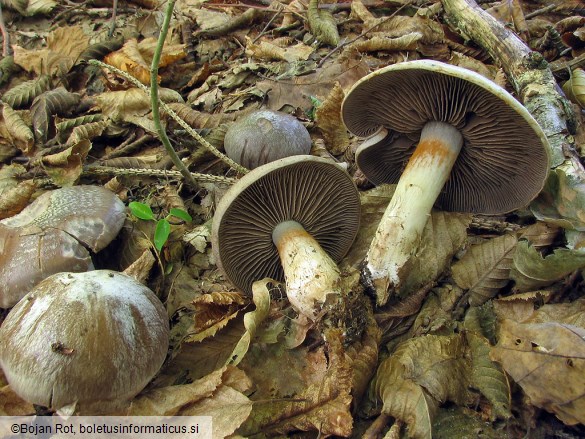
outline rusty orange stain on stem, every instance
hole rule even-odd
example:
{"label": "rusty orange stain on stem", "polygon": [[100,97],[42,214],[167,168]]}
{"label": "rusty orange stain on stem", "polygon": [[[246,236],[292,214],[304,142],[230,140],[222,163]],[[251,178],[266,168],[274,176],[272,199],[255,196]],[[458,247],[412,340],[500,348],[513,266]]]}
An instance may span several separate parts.
{"label": "rusty orange stain on stem", "polygon": [[443,139],[437,138],[427,138],[421,140],[409,160],[407,167],[414,166],[415,162],[421,161],[432,160],[428,163],[440,164],[444,161],[451,158],[455,153],[450,146]]}

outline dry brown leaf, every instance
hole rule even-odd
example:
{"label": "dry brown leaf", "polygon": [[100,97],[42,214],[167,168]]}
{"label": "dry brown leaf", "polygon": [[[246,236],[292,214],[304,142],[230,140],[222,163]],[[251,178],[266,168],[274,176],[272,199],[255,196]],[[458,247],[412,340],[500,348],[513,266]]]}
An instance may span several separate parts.
{"label": "dry brown leaf", "polygon": [[515,382],[519,384],[530,399],[532,404],[553,413],[566,424],[571,425],[585,422],[585,382],[583,378],[585,371],[585,329],[575,326],[557,323],[517,323],[506,318],[500,325],[498,344],[492,349],[491,358],[501,363],[504,369]]}
{"label": "dry brown leaf", "polygon": [[30,403],[21,398],[13,391],[9,385],[5,385],[0,388],[0,416],[29,416],[35,413],[35,407]]}
{"label": "dry brown leaf", "polygon": [[63,151],[55,154],[44,156],[41,161],[43,167],[45,171],[57,185],[62,187],[71,186],[75,184],[81,175],[84,162],[92,146],[90,140],[82,140]]}
{"label": "dry brown leaf", "polygon": [[299,43],[285,47],[281,47],[270,42],[263,40],[255,44],[249,37],[246,37],[246,55],[259,60],[272,61],[285,61],[291,63],[302,60],[307,60],[314,51],[314,49],[302,43]]}
{"label": "dry brown leaf", "polygon": [[18,46],[14,46],[14,56],[15,62],[28,72],[34,72],[38,77],[42,74],[52,75],[61,74],[65,74],[72,68],[80,54],[89,46],[89,38],[84,32],[82,26],[63,26],[56,29],[47,35],[47,47],[42,49],[34,50],[28,50]]}
{"label": "dry brown leaf", "polygon": [[517,241],[515,235],[509,234],[488,240],[480,244],[471,246],[463,257],[452,266],[452,275],[458,286],[469,291],[469,303],[473,306],[477,306],[496,296],[499,291],[510,281],[510,270],[513,264],[512,260]]}
{"label": "dry brown leaf", "polygon": [[[186,55],[185,49],[186,45],[182,44],[164,44],[161,55],[160,54],[159,68],[163,68],[185,58],[187,54]],[[152,38],[146,38],[140,41],[137,46],[144,60],[150,65],[152,61],[154,53],[158,44],[158,39]]]}
{"label": "dry brown leaf", "polygon": [[32,155],[34,152],[34,136],[32,131],[20,116],[18,112],[14,111],[9,105],[1,105],[0,120],[0,137],[4,138],[9,143],[21,150],[26,155]]}
{"label": "dry brown leaf", "polygon": [[[115,52],[109,54],[104,58],[104,62],[117,68],[129,74],[144,84],[150,84],[150,67],[138,49],[138,43],[136,39],[131,39],[126,42],[122,48]],[[158,76],[157,80],[160,84],[160,76]]]}
{"label": "dry brown leaf", "polygon": [[537,223],[528,226],[518,231],[519,238],[527,239],[535,249],[547,248],[555,242],[561,232],[561,228],[557,226],[540,221],[535,222]]}
{"label": "dry brown leaf", "polygon": [[27,180],[18,183],[17,186],[0,190],[0,219],[7,218],[17,214],[27,206],[32,196],[36,189],[35,183],[31,180]]}
{"label": "dry brown leaf", "polygon": [[66,113],[73,107],[79,103],[80,97],[78,94],[67,91],[64,87],[60,86],[52,90],[43,93],[35,98],[30,108],[35,138],[36,142],[41,144],[45,142],[53,123],[52,117],[55,115],[61,115]]}
{"label": "dry brown leaf", "polygon": [[317,124],[321,131],[326,145],[329,152],[334,155],[339,155],[343,154],[349,145],[349,137],[341,118],[341,105],[345,95],[342,88],[337,81],[329,94],[320,106],[316,109],[315,116]]}

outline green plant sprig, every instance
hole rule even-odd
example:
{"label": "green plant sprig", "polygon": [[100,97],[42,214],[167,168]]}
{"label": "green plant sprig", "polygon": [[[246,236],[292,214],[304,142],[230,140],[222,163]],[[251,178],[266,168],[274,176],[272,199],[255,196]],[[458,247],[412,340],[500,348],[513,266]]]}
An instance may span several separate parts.
{"label": "green plant sprig", "polygon": [[171,208],[167,216],[161,219],[156,219],[151,207],[147,204],[139,202],[130,202],[128,207],[133,215],[139,219],[146,220],[157,221],[153,238],[153,243],[157,251],[160,252],[162,248],[168,240],[171,225],[169,220],[172,216],[188,223],[192,221],[192,217],[187,212],[182,209],[176,208]]}

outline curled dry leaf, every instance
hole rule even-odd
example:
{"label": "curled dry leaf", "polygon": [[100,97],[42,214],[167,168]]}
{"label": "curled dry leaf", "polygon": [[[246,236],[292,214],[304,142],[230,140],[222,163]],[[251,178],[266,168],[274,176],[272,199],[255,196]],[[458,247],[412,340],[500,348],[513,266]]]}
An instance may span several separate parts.
{"label": "curled dry leaf", "polygon": [[267,41],[261,41],[257,43],[253,43],[249,37],[246,37],[246,55],[255,59],[269,61],[275,60],[280,61],[284,61],[292,63],[299,61],[306,61],[314,51],[314,49],[302,43],[299,43],[285,47],[281,47]]}
{"label": "curled dry leaf", "polygon": [[515,290],[519,292],[526,292],[546,286],[550,285],[554,282],[561,279],[576,270],[585,267],[585,252],[578,250],[574,250],[563,248],[559,248],[545,257],[527,241],[523,240],[518,242],[514,256],[510,276],[515,282]]}
{"label": "curled dry leaf", "polygon": [[565,93],[570,100],[580,105],[581,107],[585,107],[585,71],[582,69],[576,69],[571,72],[571,76],[569,80],[565,82],[562,88]]}
{"label": "curled dry leaf", "polygon": [[41,161],[43,167],[55,184],[62,187],[72,186],[77,182],[83,170],[83,164],[92,146],[90,140],[81,140],[63,151],[55,154],[44,156]]}
{"label": "curled dry leaf", "polygon": [[341,104],[345,96],[342,87],[337,81],[329,93],[327,97],[320,106],[316,109],[315,116],[317,125],[321,131],[326,145],[329,152],[334,155],[342,155],[349,145],[349,137],[341,118]]}
{"label": "curled dry leaf", "polygon": [[512,260],[517,241],[516,236],[512,234],[507,234],[483,242],[483,243],[471,246],[463,257],[451,267],[453,278],[458,286],[468,290],[470,306],[477,306],[496,296],[501,289],[510,281],[510,270],[513,264]]}
{"label": "curled dry leaf", "polygon": [[566,424],[571,425],[585,422],[585,382],[583,378],[585,371],[585,328],[553,322],[545,323],[517,323],[508,319],[501,321],[498,344],[492,349],[491,358],[501,363],[504,369],[523,389],[532,404],[553,413]]}
{"label": "curled dry leaf", "polygon": [[307,11],[307,16],[310,29],[317,40],[321,43],[333,46],[338,46],[340,38],[335,19],[329,11],[318,8],[319,0],[310,0]]}
{"label": "curled dry leaf", "polygon": [[244,326],[246,330],[238,343],[234,349],[228,361],[228,364],[236,366],[239,364],[248,351],[250,345],[256,334],[258,327],[265,320],[269,313],[270,305],[270,294],[267,285],[274,280],[266,278],[261,280],[254,282],[252,286],[253,299],[256,309],[245,314],[244,317]]}
{"label": "curled dry leaf", "polygon": [[14,187],[0,189],[0,219],[4,219],[15,215],[24,209],[28,205],[31,198],[36,189],[36,186],[32,180],[25,180],[27,181],[18,182],[16,186]]}
{"label": "curled dry leaf", "polygon": [[34,153],[34,136],[32,131],[16,111],[15,111],[8,105],[0,105],[1,110],[0,117],[0,138],[4,138],[7,142],[21,150],[24,154],[29,156]]}
{"label": "curled dry leaf", "polygon": [[178,102],[174,103],[170,103],[169,106],[182,120],[195,129],[212,128],[218,128],[222,123],[233,122],[237,117],[239,112],[219,113],[214,114],[202,112],[193,109],[188,105]]}
{"label": "curled dry leaf", "polygon": [[72,130],[71,134],[68,138],[66,142],[67,145],[75,145],[83,141],[90,141],[97,137],[101,136],[104,131],[110,123],[109,121],[96,121],[77,126]]}
{"label": "curled dry leaf", "polygon": [[23,107],[31,103],[35,97],[50,89],[49,80],[49,76],[45,75],[41,75],[38,79],[27,81],[13,87],[5,92],[1,99],[4,102],[8,104],[13,108],[18,108]]}
{"label": "curled dry leaf", "polygon": [[[104,62],[117,68],[129,74],[144,84],[150,84],[150,67],[138,49],[138,43],[136,39],[130,39],[124,44],[122,48],[115,52],[109,54],[104,58]],[[160,76],[157,77],[157,82],[160,82]]]}
{"label": "curled dry leaf", "polygon": [[371,38],[364,40],[359,40],[349,45],[346,50],[356,50],[360,52],[394,51],[416,50],[419,41],[422,39],[423,35],[421,32],[413,32],[397,37],[389,37],[382,33],[372,34]]}
{"label": "curled dry leaf", "polygon": [[55,89],[43,93],[35,98],[31,106],[31,114],[36,142],[41,144],[46,141],[52,121],[52,116],[57,115],[63,115],[80,102],[80,97],[78,94],[69,92],[62,86]]}

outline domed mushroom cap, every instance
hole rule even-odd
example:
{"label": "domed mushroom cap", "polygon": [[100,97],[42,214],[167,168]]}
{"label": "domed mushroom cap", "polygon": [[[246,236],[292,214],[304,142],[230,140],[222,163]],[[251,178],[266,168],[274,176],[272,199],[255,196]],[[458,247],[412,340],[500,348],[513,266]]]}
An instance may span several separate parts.
{"label": "domed mushroom cap", "polygon": [[396,183],[418,142],[422,128],[429,121],[445,122],[457,128],[463,137],[463,147],[436,204],[442,210],[492,214],[505,213],[528,204],[542,189],[549,167],[548,142],[542,130],[527,110],[502,88],[480,75],[465,69],[434,61],[423,60],[396,64],[379,70],[363,78],[354,85],[343,102],[342,111],[344,123],[351,132],[362,137],[372,136],[385,128],[389,133],[377,142],[368,142],[357,150],[356,160],[361,170],[374,184]]}
{"label": "domed mushroom cap", "polygon": [[253,112],[237,120],[231,124],[226,133],[224,140],[224,145],[226,153],[230,158],[246,168],[253,169],[264,164],[283,158],[295,155],[305,155],[310,153],[311,141],[308,131],[296,118],[288,114],[266,109],[262,109]]}
{"label": "domed mushroom cap", "polygon": [[41,280],[52,274],[63,271],[85,271],[93,268],[89,252],[86,247],[96,252],[102,249],[116,237],[124,223],[126,212],[124,204],[111,192],[101,187],[93,186],[74,186],[44,193],[17,215],[0,221],[0,281],[0,307],[6,308],[12,306]]}
{"label": "domed mushroom cap", "polygon": [[302,226],[336,262],[340,261],[349,249],[355,238],[359,227],[359,214],[360,206],[359,195],[351,178],[341,167],[322,158],[311,156],[295,156],[276,161],[260,167],[248,173],[229,189],[219,203],[213,220],[212,235],[213,250],[217,264],[231,282],[246,293],[250,295],[253,282],[268,277],[283,281],[284,275],[277,249],[273,243],[272,234],[275,227],[283,221],[294,220]]}
{"label": "domed mushroom cap", "polygon": [[166,309],[152,291],[129,276],[108,270],[99,270],[83,273],[58,273],[42,281],[13,308],[0,328],[0,363],[9,383],[15,392],[29,402],[56,409],[77,402],[79,407],[103,407],[132,398],[143,389],[160,368],[167,354],[169,331]]}

